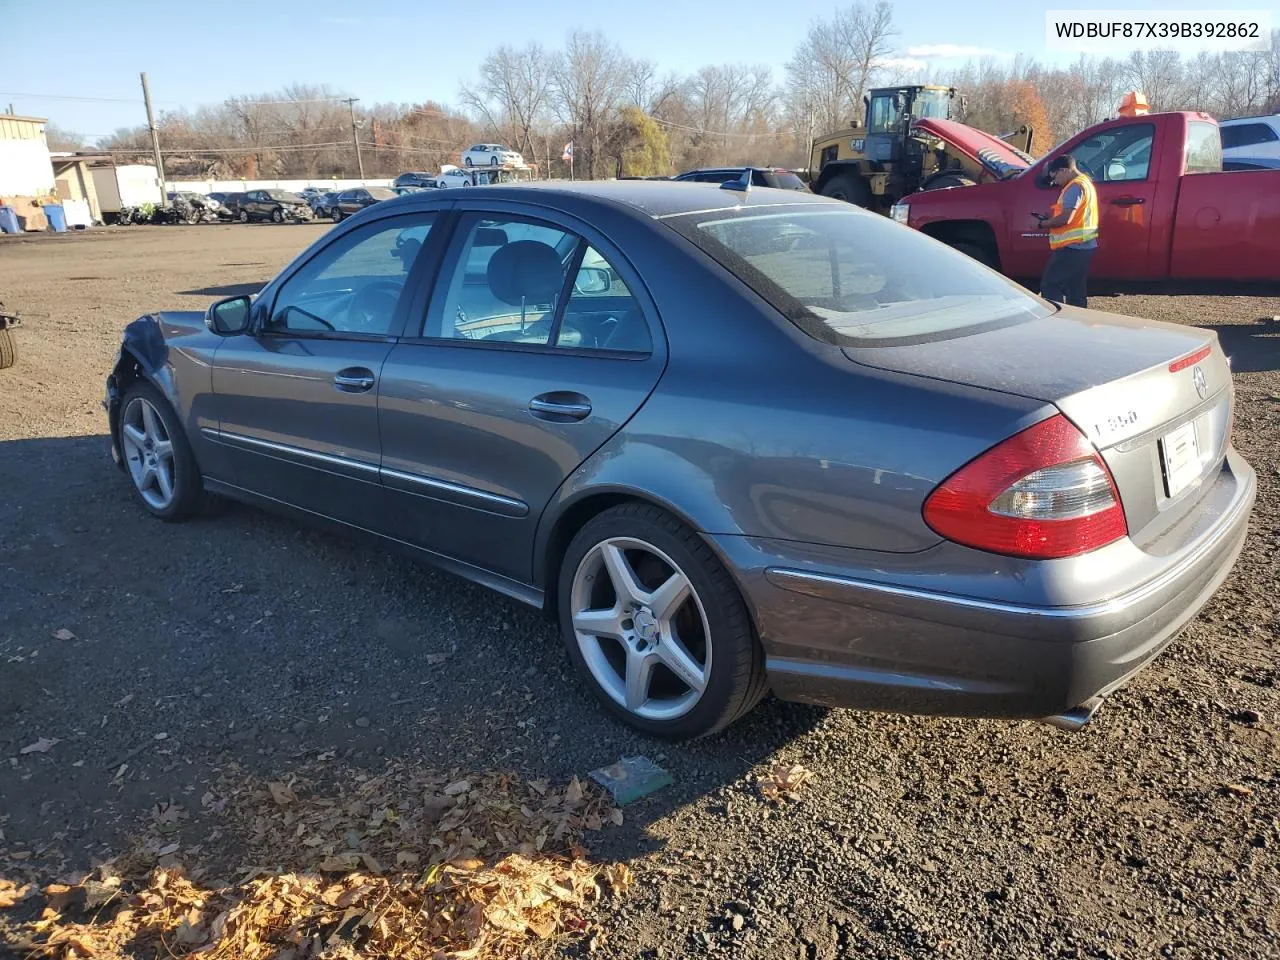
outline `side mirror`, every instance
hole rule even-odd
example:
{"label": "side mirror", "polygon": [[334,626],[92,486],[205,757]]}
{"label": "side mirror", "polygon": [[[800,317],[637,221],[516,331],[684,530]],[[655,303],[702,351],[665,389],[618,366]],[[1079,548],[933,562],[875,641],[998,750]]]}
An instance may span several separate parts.
{"label": "side mirror", "polygon": [[205,323],[209,330],[220,336],[232,336],[244,333],[249,327],[251,301],[249,296],[238,296],[216,302],[209,307],[205,316]]}
{"label": "side mirror", "polygon": [[575,291],[581,294],[588,295],[600,294],[609,290],[612,284],[610,272],[607,268],[589,267],[581,267],[574,283]]}

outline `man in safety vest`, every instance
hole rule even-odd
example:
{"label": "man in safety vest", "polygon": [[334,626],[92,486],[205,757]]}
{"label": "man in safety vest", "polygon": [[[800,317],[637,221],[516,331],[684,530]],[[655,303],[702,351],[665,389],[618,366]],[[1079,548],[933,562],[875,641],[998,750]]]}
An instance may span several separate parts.
{"label": "man in safety vest", "polygon": [[1090,178],[1078,168],[1073,156],[1067,154],[1054,158],[1047,167],[1051,182],[1063,189],[1049,216],[1039,215],[1041,229],[1048,229],[1051,255],[1041,280],[1041,295],[1046,299],[1078,307],[1087,307],[1087,282],[1089,267],[1097,248],[1099,207],[1095,187]]}

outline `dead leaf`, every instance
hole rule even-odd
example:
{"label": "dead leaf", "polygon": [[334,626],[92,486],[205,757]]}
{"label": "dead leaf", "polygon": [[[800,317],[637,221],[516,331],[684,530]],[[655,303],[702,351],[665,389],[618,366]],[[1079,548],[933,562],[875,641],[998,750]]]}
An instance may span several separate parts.
{"label": "dead leaf", "polygon": [[77,639],[76,635],[71,630],[64,628],[60,628],[53,633],[53,638],[62,641],[72,641]]}
{"label": "dead leaf", "polygon": [[1244,797],[1252,796],[1254,792],[1252,788],[1242,784],[1225,784],[1222,788],[1223,793],[1233,796]]}
{"label": "dead leaf", "polygon": [[443,788],[444,796],[453,797],[469,792],[471,788],[471,784],[469,780],[463,779],[449,784]]}
{"label": "dead leaf", "polygon": [[581,783],[575,775],[571,780],[565,792],[565,803],[569,806],[577,806],[582,802],[583,796],[583,791]]}
{"label": "dead leaf", "polygon": [[396,862],[398,867],[409,866],[414,866],[418,865],[420,859],[417,854],[409,851],[400,850],[396,855]]}
{"label": "dead leaf", "polygon": [[50,751],[52,747],[61,742],[61,739],[53,738],[40,737],[37,741],[21,749],[20,754],[46,753]]}
{"label": "dead leaf", "polygon": [[615,808],[610,811],[609,816],[610,821],[616,826],[622,826],[624,822],[624,815],[622,810],[618,808]]}
{"label": "dead leaf", "polygon": [[349,851],[334,856],[328,857],[321,861],[317,868],[322,872],[345,873],[355,870],[360,864],[360,853],[356,851]]}
{"label": "dead leaf", "polygon": [[30,883],[19,886],[13,881],[0,877],[0,909],[6,909],[11,908],[25,899],[31,891]]}
{"label": "dead leaf", "polygon": [[290,787],[281,782],[274,781],[267,784],[270,793],[275,803],[281,806],[285,806],[296,801],[296,797]]}
{"label": "dead leaf", "polygon": [[780,762],[774,764],[765,775],[759,778],[758,784],[761,795],[770,800],[794,799],[803,785],[813,778],[813,773],[799,764],[790,764]]}
{"label": "dead leaf", "polygon": [[605,868],[605,877],[616,895],[623,893],[629,888],[634,878],[632,871],[626,863],[618,863]]}

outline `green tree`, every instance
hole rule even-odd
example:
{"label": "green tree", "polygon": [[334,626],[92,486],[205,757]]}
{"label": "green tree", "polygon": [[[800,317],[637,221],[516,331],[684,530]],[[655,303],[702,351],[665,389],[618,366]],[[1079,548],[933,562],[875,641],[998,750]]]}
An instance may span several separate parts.
{"label": "green tree", "polygon": [[667,175],[671,170],[670,150],[665,131],[654,119],[635,106],[628,106],[621,110],[613,131],[611,150],[616,162],[616,175],[637,177]]}

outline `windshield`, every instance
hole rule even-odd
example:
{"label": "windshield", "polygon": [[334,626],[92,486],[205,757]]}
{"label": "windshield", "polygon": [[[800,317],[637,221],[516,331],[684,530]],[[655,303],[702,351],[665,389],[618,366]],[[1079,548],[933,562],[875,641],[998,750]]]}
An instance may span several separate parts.
{"label": "windshield", "polygon": [[930,118],[939,119],[948,119],[950,114],[950,101],[949,92],[944,90],[926,90],[919,93],[912,106],[912,117],[916,119]]}
{"label": "windshield", "polygon": [[396,196],[395,192],[389,188],[381,187],[369,187],[368,192],[374,199],[379,200],[388,199]]}
{"label": "windshield", "polygon": [[825,205],[798,204],[788,209],[761,207],[688,214],[665,221],[719,262],[809,335],[828,344],[851,345],[947,336],[1048,315],[1052,307],[989,269],[921,234],[882,218],[852,210],[824,209]]}

